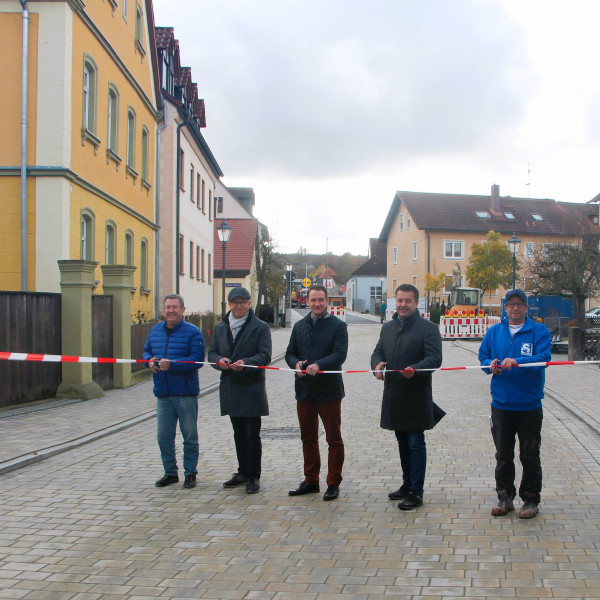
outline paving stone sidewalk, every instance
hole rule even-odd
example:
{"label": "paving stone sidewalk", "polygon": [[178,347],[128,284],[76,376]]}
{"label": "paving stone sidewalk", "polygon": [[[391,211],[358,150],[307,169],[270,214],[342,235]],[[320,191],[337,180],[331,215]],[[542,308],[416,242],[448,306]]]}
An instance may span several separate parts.
{"label": "paving stone sidewalk", "polygon": [[[597,435],[551,397],[546,401],[542,448],[544,483],[540,516],[530,521],[517,519],[515,512],[503,518],[494,518],[493,448],[489,432],[489,378],[478,370],[441,372],[434,375],[434,398],[449,413],[427,437],[429,458],[424,507],[403,514],[386,495],[400,484],[399,458],[393,433],[378,428],[382,385],[369,374],[346,375],[342,422],[347,455],[339,500],[323,503],[321,493],[292,499],[287,493],[302,479],[301,451],[290,372],[272,372],[267,377],[271,415],[263,420],[263,471],[260,494],[247,496],[242,488],[226,491],[221,484],[236,468],[230,420],[219,416],[215,392],[204,397],[199,421],[201,451],[198,488],[186,491],[179,485],[157,490],[153,484],[161,472],[153,420],[143,421],[125,430],[0,476],[0,598],[98,600],[169,598],[300,600],[381,600],[392,597],[415,600],[439,600],[455,598],[600,598],[600,452]],[[598,368],[589,366],[548,369],[549,384],[567,403],[583,412],[596,408]],[[351,326],[347,369],[365,369],[380,329],[375,325]],[[474,346],[444,342],[444,365],[474,364]],[[61,408],[63,419],[68,420],[75,405]],[[3,441],[11,426],[0,420]]]}

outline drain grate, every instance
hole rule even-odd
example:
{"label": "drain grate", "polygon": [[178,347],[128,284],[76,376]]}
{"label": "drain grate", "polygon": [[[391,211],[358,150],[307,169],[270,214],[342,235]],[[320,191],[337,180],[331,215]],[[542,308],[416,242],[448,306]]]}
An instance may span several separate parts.
{"label": "drain grate", "polygon": [[299,427],[276,427],[274,428],[265,428],[261,429],[261,437],[267,439],[290,438],[300,438],[300,431]]}

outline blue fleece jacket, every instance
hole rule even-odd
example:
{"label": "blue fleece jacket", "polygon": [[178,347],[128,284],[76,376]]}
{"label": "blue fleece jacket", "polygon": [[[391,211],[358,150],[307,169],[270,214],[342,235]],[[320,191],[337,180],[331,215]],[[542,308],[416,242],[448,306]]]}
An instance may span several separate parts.
{"label": "blue fleece jacket", "polygon": [[[479,358],[481,366],[489,366],[493,359],[514,358],[519,365],[530,363],[547,362],[551,360],[551,334],[546,326],[527,317],[523,326],[511,340],[508,318],[491,327],[486,333],[479,350]],[[492,406],[499,409],[517,411],[533,410],[542,406],[541,400],[544,396],[545,366],[520,368],[515,366],[510,370],[505,370],[499,375],[492,375],[491,388]],[[487,373],[491,373],[490,369],[485,369]]]}
{"label": "blue fleece jacket", "polygon": [[168,335],[165,321],[158,323],[151,328],[145,344],[143,357],[147,360],[153,357],[190,362],[171,362],[169,370],[154,374],[154,393],[156,397],[181,396],[197,396],[199,392],[199,384],[198,369],[203,365],[190,363],[203,362],[205,357],[205,343],[202,333],[198,327],[182,319]]}

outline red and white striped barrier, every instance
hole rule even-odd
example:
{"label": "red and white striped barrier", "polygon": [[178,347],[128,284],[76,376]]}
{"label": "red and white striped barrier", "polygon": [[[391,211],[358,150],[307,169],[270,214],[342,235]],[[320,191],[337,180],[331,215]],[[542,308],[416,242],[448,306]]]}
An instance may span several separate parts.
{"label": "red and white striped barrier", "polygon": [[[8,352],[0,352],[0,360],[39,362],[97,363],[114,364],[148,363],[153,361],[142,359],[130,359],[99,357],[83,357],[75,356]],[[513,368],[541,367],[575,365],[585,365],[600,364],[599,360],[593,361],[555,361],[528,363],[517,365]],[[489,369],[489,366],[473,365],[462,366],[415,369],[400,369],[394,370],[388,369],[384,372],[402,372],[408,370],[419,372],[452,371],[461,370],[482,370]],[[283,367],[252,365],[244,365],[245,368],[252,368],[281,371],[300,372],[304,374],[305,370],[299,370]],[[352,370],[320,371],[317,373],[328,374],[376,373],[370,369],[363,370]],[[218,364],[209,362],[171,360],[174,362],[190,364],[213,365]]]}
{"label": "red and white striped barrier", "polygon": [[483,317],[441,317],[439,326],[441,337],[445,339],[483,338],[489,327],[500,322],[502,318],[491,316]]}
{"label": "red and white striped barrier", "polygon": [[330,314],[339,318],[343,321],[345,321],[345,307],[343,306],[329,306],[329,308]]}

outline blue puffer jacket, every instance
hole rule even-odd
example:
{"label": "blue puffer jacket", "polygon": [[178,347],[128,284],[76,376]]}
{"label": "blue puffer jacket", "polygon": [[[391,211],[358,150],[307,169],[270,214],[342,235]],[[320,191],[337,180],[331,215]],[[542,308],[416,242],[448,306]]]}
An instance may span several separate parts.
{"label": "blue puffer jacket", "polygon": [[[551,360],[551,337],[547,326],[527,318],[523,326],[511,340],[508,318],[491,327],[487,332],[480,346],[479,359],[482,366],[489,366],[493,359],[515,358],[519,365],[530,363],[547,362]],[[504,370],[501,375],[493,375],[491,383],[492,406],[499,409],[517,411],[533,410],[542,407],[541,400],[544,396],[545,366],[522,368],[517,367],[510,370]],[[485,369],[486,373],[491,373],[490,369]]]}
{"label": "blue puffer jacket", "polygon": [[[166,322],[161,322],[152,327],[145,344],[143,357],[147,360],[153,357],[184,361],[203,362],[205,358],[205,342],[201,331],[193,324],[182,320],[173,329],[172,333],[168,336]],[[184,362],[171,362],[169,370],[153,374],[154,380],[154,393],[156,397],[179,396],[197,396],[200,390],[199,385],[198,369],[203,365]]]}

